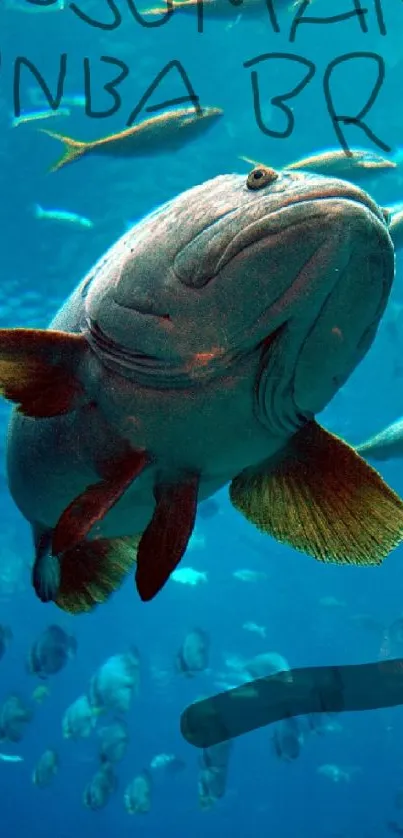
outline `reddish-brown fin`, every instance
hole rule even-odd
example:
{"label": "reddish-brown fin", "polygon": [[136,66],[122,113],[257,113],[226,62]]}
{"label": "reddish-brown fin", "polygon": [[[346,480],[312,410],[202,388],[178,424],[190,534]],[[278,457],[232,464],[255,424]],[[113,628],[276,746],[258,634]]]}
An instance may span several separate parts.
{"label": "reddish-brown fin", "polygon": [[134,450],[128,446],[124,454],[106,466],[104,472],[107,476],[95,484],[88,486],[84,492],[73,500],[64,511],[58,521],[52,539],[52,554],[58,556],[73,548],[84,540],[94,525],[103,518],[122,496],[127,489],[150,462],[147,452]]}
{"label": "reddish-brown fin", "polygon": [[90,611],[96,606],[106,601],[114,591],[119,588],[128,572],[130,572],[136,560],[136,552],[140,537],[133,536],[110,539],[98,539],[91,541],[85,541],[63,554],[60,561],[60,579],[57,593],[54,598],[55,603],[63,610],[72,614],[77,614]]}
{"label": "reddish-brown fin", "polygon": [[197,508],[197,500],[199,484],[199,477],[195,475],[188,480],[177,485],[156,488],[155,495],[157,502],[153,517],[142,537],[138,548],[136,578],[137,589],[141,599],[147,601],[152,600],[165,584],[183,556],[194,527]]}
{"label": "reddish-brown fin", "polygon": [[0,395],[17,404],[19,413],[35,418],[53,417],[67,413],[75,409],[84,399],[84,391],[76,375],[78,365],[88,348],[87,340],[81,335],[51,330],[29,329],[20,328],[16,329],[0,329]]}

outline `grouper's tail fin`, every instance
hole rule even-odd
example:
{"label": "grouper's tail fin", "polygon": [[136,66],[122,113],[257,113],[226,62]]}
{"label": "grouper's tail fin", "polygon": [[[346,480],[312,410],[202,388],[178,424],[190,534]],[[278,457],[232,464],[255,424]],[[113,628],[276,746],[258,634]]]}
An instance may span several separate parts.
{"label": "grouper's tail fin", "polygon": [[64,152],[60,158],[50,167],[49,172],[53,172],[57,171],[66,165],[75,161],[81,157],[91,148],[92,144],[87,142],[78,141],[64,135],[45,129],[38,129],[42,132],[58,140],[64,144]]}

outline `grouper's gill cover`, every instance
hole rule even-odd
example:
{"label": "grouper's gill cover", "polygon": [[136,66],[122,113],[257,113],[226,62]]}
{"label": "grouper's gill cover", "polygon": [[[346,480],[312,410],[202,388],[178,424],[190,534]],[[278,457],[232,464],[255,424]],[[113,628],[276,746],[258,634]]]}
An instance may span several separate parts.
{"label": "grouper's gill cover", "polygon": [[319,426],[313,419],[352,372],[370,346],[389,295],[394,273],[394,251],[382,212],[366,193],[343,181],[258,167],[247,177],[226,174],[180,195],[136,226],[105,254],[62,308],[48,330],[0,330],[0,386],[5,397],[17,404],[10,424],[7,453],[8,482],[15,501],[32,526],[35,548],[33,583],[39,597],[73,613],[89,610],[115,590],[136,561],[136,585],[142,600],[150,600],[161,589],[185,552],[195,521],[197,504],[230,481],[231,503],[263,531],[322,561],[376,565],[403,539],[403,503],[351,447]]}

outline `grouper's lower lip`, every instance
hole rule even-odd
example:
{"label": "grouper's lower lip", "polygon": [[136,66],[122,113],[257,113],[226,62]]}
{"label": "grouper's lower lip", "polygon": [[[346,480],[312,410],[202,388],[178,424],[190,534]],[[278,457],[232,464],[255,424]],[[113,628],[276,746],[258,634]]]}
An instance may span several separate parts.
{"label": "grouper's lower lip", "polygon": [[123,365],[125,364],[129,366],[137,363],[154,365],[163,363],[163,361],[155,356],[148,355],[145,353],[131,350],[116,342],[104,332],[96,321],[90,318],[86,318],[86,324],[87,328],[86,333],[91,346],[99,351],[103,357],[116,361]]}
{"label": "grouper's lower lip", "polygon": [[385,225],[385,217],[380,209],[366,193],[351,184],[343,184],[339,189],[335,188],[324,190],[317,187],[300,195],[292,195],[287,198],[279,194],[278,208],[274,207],[270,212],[247,226],[235,236],[223,253],[216,267],[215,275],[243,250],[271,234],[275,235],[285,230],[290,229],[300,221],[319,216],[326,207],[326,201],[340,202],[340,209],[344,205],[353,205],[374,216]]}

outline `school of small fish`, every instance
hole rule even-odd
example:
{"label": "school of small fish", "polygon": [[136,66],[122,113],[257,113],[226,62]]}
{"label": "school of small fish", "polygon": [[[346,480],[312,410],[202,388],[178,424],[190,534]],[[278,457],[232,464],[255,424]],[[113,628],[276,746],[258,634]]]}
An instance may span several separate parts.
{"label": "school of small fish", "polygon": [[[72,748],[77,760],[89,762],[89,778],[81,793],[81,804],[94,812],[103,809],[119,794],[129,815],[148,814],[152,809],[164,784],[192,772],[196,801],[202,811],[211,810],[227,793],[232,753],[238,746],[231,740],[202,750],[190,765],[188,757],[164,748],[163,741],[159,750],[151,752],[147,764],[138,763],[132,753],[133,730],[140,725],[148,704],[144,702],[143,683],[149,679],[159,693],[159,671],[133,645],[124,652],[114,654],[101,663],[84,686],[85,691],[67,706],[59,723],[64,743],[56,749],[48,742],[31,766],[32,756],[27,760],[24,743],[28,726],[34,725],[43,703],[49,708],[52,702],[52,690],[42,682],[53,683],[64,669],[75,667],[79,651],[77,641],[59,625],[51,624],[33,639],[26,658],[26,669],[30,676],[41,681],[29,695],[9,694],[0,705],[0,761],[10,765],[28,762],[32,784],[39,790],[57,783],[61,792],[69,777],[63,767],[65,762],[71,763],[66,750]],[[222,655],[222,672],[211,665],[211,636],[203,629],[195,626],[185,633],[179,648],[168,663],[169,681],[164,687],[166,696],[178,678],[184,677],[195,683],[195,698],[199,697],[196,682],[201,680],[203,691],[214,693],[218,689],[233,689],[251,681],[280,673],[292,684],[293,672],[285,656],[275,651],[260,652],[248,658],[229,652]],[[345,726],[338,721],[338,714],[322,711],[283,720],[270,726],[267,732],[267,757],[289,764],[301,759],[311,747],[315,753],[315,737],[345,736]],[[403,653],[403,620],[400,616],[387,627],[370,617],[349,612],[359,631],[367,631],[382,643],[379,651],[380,659]],[[352,783],[365,768],[361,765],[317,762],[315,770],[320,777],[335,784]],[[13,640],[13,632],[9,626],[0,625],[0,638],[6,655]],[[243,625],[267,643],[267,630],[252,622]],[[131,769],[131,779],[123,787],[120,780],[121,766]],[[92,755],[83,757],[80,743],[88,742]],[[402,808],[402,794],[398,788],[395,803],[397,809]],[[49,740],[56,737],[50,724],[48,732]]]}
{"label": "school of small fish", "polygon": [[[86,686],[86,691],[67,706],[60,722],[63,739],[75,747],[80,762],[80,742],[90,741],[93,756],[84,759],[93,764],[91,775],[81,793],[81,803],[93,812],[105,808],[113,797],[120,793],[126,813],[133,815],[150,813],[161,784],[192,770],[194,775],[195,796],[201,811],[210,810],[226,794],[230,761],[234,746],[231,741],[203,749],[193,767],[180,754],[162,750],[151,755],[147,765],[138,765],[126,786],[122,788],[119,781],[120,764],[133,761],[130,752],[134,715],[139,715],[143,679],[146,674],[147,663],[134,645],[126,651],[107,658],[93,673]],[[210,688],[225,687],[222,679],[232,679],[232,686],[246,683],[252,678],[268,676],[278,672],[292,674],[287,659],[277,652],[260,653],[246,660],[232,654],[223,655],[224,673],[212,670],[210,664],[210,636],[202,629],[196,626],[185,633],[180,647],[170,661],[170,681],[182,676],[188,679],[204,678],[205,687],[210,682]],[[0,745],[8,749],[18,746],[19,753],[0,752],[0,761],[11,765],[25,762],[24,739],[28,725],[33,725],[43,702],[49,707],[52,701],[52,691],[41,682],[28,697],[11,693],[0,706]],[[59,625],[51,624],[33,640],[26,659],[26,671],[34,678],[51,682],[65,668],[74,666],[78,648],[76,640]],[[313,735],[341,733],[343,728],[330,713],[312,713],[301,719],[287,719],[273,726],[267,737],[272,742],[274,757],[290,763],[300,757]],[[66,751],[64,746],[44,748],[31,768],[31,782],[37,789],[44,789],[57,782],[62,789],[64,763]],[[318,772],[334,782],[349,781],[359,768],[346,769],[337,765],[323,765],[317,768]],[[0,628],[0,637],[5,653],[13,638],[13,631],[3,624]],[[400,619],[391,630],[403,646],[403,632]],[[244,624],[263,638],[267,636],[255,623]],[[158,671],[150,667],[152,681],[158,686]],[[54,735],[49,727],[49,738]]]}

